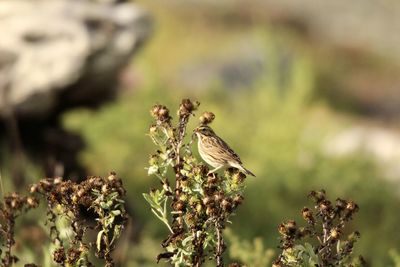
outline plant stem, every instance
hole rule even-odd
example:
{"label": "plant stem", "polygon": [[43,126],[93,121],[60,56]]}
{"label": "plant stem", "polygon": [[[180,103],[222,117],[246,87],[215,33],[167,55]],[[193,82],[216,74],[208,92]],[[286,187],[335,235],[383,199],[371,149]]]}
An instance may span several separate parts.
{"label": "plant stem", "polygon": [[215,226],[217,236],[217,240],[216,257],[216,266],[219,267],[223,267],[224,265],[222,256],[224,249],[224,241],[222,235],[222,227],[218,219],[217,221],[216,219]]}

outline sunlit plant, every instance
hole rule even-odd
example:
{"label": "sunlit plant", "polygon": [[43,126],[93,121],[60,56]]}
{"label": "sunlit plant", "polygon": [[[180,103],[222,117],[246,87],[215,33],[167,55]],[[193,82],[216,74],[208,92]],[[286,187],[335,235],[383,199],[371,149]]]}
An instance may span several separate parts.
{"label": "sunlit plant", "polygon": [[327,199],[325,191],[311,191],[309,195],[314,204],[313,210],[307,207],[302,209],[301,213],[303,218],[307,224],[305,227],[299,227],[294,220],[289,220],[279,225],[278,230],[281,236],[281,242],[280,247],[282,251],[277,260],[273,263],[273,267],[294,266],[319,266],[323,267],[330,266],[340,266],[347,267],[364,266],[365,262],[361,256],[355,257],[353,251],[355,243],[360,237],[360,233],[355,231],[347,235],[345,234],[347,225],[359,208],[357,204],[350,200],[346,200],[337,198],[335,204]]}
{"label": "sunlit plant", "polygon": [[[40,200],[44,202],[47,209],[47,215],[45,223],[50,238],[55,249],[51,252],[53,261],[60,266],[95,266],[88,257],[93,254],[99,259],[104,259],[104,266],[109,267],[116,266],[111,254],[115,248],[116,242],[121,235],[127,221],[127,215],[123,199],[125,192],[122,181],[112,172],[107,178],[91,176],[78,183],[60,178],[46,178],[32,185],[28,197],[15,193],[4,197],[0,205],[0,246],[4,253],[0,253],[2,267],[14,266],[18,259],[12,250],[15,243],[15,222],[17,218],[23,215],[29,210],[37,208]],[[85,210],[92,213],[94,220],[86,217],[81,213]],[[24,265],[28,267],[35,267],[36,265],[32,263]],[[96,240],[91,240],[93,235],[97,236]]]}
{"label": "sunlit plant", "polygon": [[[223,236],[223,231],[230,218],[239,205],[243,202],[244,182],[246,176],[235,169],[228,169],[221,175],[214,173],[208,174],[209,170],[207,166],[197,159],[192,152],[192,139],[184,137],[188,134],[187,125],[190,118],[200,105],[184,98],[177,112],[178,118],[175,125],[169,111],[164,105],[154,105],[150,111],[155,122],[150,126],[149,135],[151,139],[157,147],[155,153],[150,156],[148,174],[157,177],[160,181],[162,186],[157,189],[152,189],[143,196],[151,206],[151,210],[158,219],[167,227],[169,234],[162,244],[165,250],[157,256],[157,261],[165,259],[175,266],[200,266],[208,259],[212,259],[218,267],[224,266],[223,255],[226,247]],[[215,116],[210,112],[205,112],[200,118],[200,124],[205,125],[210,124]]]}

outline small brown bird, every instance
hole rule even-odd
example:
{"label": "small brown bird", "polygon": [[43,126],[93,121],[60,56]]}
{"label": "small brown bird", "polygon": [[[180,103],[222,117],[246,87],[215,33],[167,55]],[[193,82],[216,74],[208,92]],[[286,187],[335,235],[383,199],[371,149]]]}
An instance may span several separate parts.
{"label": "small brown bird", "polygon": [[214,168],[208,173],[212,173],[223,167],[233,167],[238,169],[247,175],[256,176],[251,172],[242,166],[243,164],[240,158],[228,145],[228,144],[215,134],[215,132],[208,126],[198,126],[194,131],[198,138],[198,147],[199,153],[203,160]]}

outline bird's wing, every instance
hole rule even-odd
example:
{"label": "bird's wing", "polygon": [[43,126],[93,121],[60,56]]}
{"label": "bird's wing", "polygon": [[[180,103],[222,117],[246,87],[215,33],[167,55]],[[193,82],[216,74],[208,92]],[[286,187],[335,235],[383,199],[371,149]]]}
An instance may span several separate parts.
{"label": "bird's wing", "polygon": [[[220,144],[222,145],[218,148],[222,151],[219,151],[223,158],[224,157],[227,161],[228,162],[232,160],[232,159],[241,165],[242,165],[242,162],[240,158],[230,147],[223,139],[219,138],[218,137],[218,142],[222,143]],[[224,148],[226,149],[223,149]]]}

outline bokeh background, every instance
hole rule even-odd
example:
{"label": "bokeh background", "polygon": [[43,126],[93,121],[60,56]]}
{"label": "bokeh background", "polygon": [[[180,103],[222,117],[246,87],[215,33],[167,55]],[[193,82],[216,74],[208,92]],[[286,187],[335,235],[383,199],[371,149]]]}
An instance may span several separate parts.
{"label": "bokeh background", "polygon": [[[155,148],[146,134],[150,123],[149,108],[158,102],[175,109],[183,97],[201,101],[200,111],[212,111],[217,115],[212,127],[240,154],[244,164],[258,176],[247,180],[246,199],[227,232],[228,246],[227,257],[246,263],[250,266],[269,266],[277,252],[278,240],[277,225],[285,219],[300,219],[300,209],[308,204],[307,195],[310,190],[324,188],[333,201],[338,197],[353,199],[361,208],[349,230],[359,230],[362,235],[355,252],[364,256],[370,266],[400,266],[400,34],[400,2],[391,0],[371,1],[366,0],[325,2],[280,0],[186,1],[99,1],[1,1],[0,6],[0,27],[3,33],[0,39],[0,163],[2,193],[25,190],[29,184],[43,177],[62,176],[75,180],[90,175],[107,175],[110,170],[122,177],[127,190],[127,204],[132,218],[129,228],[116,253],[121,266],[156,266],[155,257],[162,250],[160,243],[168,230],[155,219],[141,194],[158,185],[156,178],[148,177],[145,169],[149,156]],[[17,250],[23,263],[31,261],[50,267],[49,242],[43,229],[43,217],[38,211],[20,220]]]}

